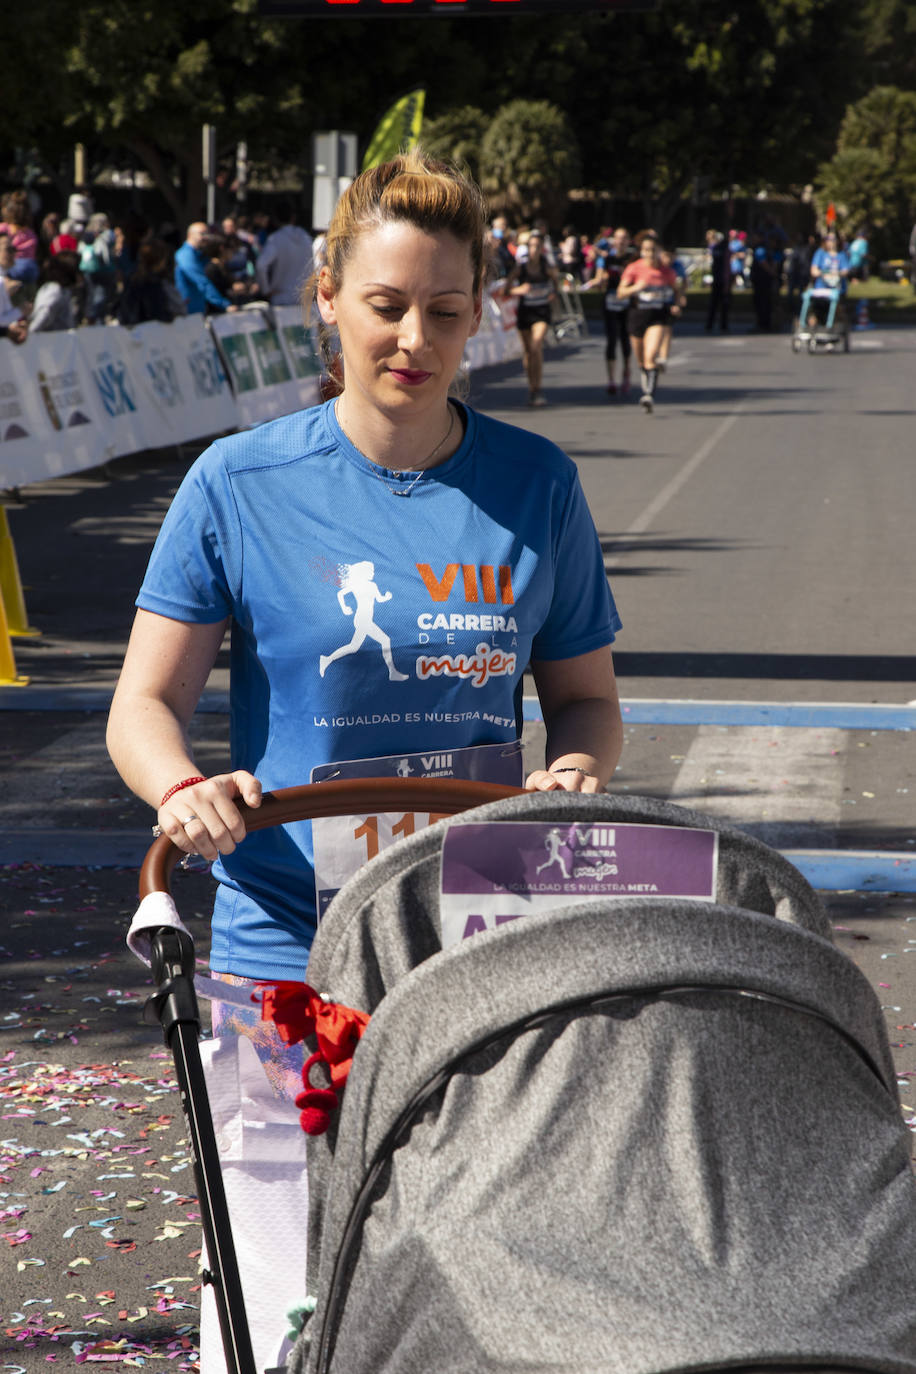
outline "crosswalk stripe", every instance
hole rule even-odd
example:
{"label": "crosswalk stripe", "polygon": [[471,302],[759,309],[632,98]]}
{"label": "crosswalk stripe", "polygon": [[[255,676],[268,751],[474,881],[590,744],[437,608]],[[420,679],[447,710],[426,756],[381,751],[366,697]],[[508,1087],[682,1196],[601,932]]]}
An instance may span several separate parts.
{"label": "crosswalk stripe", "polygon": [[[758,725],[907,731],[916,729],[916,703],[901,704],[840,702],[836,703],[776,702],[718,700],[635,699],[621,698],[621,708],[625,724],[752,726]],[[523,719],[530,723],[539,723],[543,720],[537,697],[525,696],[523,703]]]}

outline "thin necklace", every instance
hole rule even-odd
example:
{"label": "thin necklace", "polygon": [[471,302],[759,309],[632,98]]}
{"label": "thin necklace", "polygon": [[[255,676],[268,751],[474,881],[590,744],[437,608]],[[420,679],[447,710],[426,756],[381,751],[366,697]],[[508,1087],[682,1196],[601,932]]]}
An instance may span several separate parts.
{"label": "thin necklace", "polygon": [[454,407],[448,402],[450,417],[448,429],[442,438],[416,469],[411,480],[404,485],[392,486],[376,469],[379,465],[366,454],[355,442],[345,429],[335,406],[335,415],[342,431],[357,450],[371,465],[370,471],[386,488],[391,494],[401,497],[409,497],[424,471],[450,438],[454,426],[455,414]]}

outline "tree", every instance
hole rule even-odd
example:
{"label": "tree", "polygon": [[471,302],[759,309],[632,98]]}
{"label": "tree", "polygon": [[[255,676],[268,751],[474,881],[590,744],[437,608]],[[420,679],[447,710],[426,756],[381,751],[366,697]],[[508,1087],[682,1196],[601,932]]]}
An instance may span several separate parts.
{"label": "tree", "polygon": [[76,33],[65,54],[70,77],[69,110],[65,122],[72,136],[126,152],[147,171],[182,224],[200,216],[204,201],[201,167],[201,130],[204,123],[216,125],[223,147],[233,148],[238,138],[268,139],[269,155],[301,157],[302,137],[297,125],[304,106],[303,74],[290,59],[281,24],[261,21],[254,0],[197,0],[192,8],[172,0],[158,1],[105,0],[105,4],[85,3],[79,6]]}
{"label": "tree", "polygon": [[570,189],[579,184],[581,165],[577,140],[565,115],[549,102],[517,99],[501,107],[491,122],[481,145],[481,184],[488,195],[501,197],[506,209],[526,219],[540,213],[550,218],[562,213]]}
{"label": "tree", "polygon": [[[813,179],[818,165],[832,151],[846,102],[866,92],[870,82],[863,56],[864,21],[858,0],[715,0],[677,0],[653,13],[622,13],[555,20],[547,30],[541,21],[486,21],[491,73],[488,86],[474,101],[491,112],[515,98],[545,99],[565,112],[578,142],[582,167],[580,186],[643,200],[643,222],[664,230],[687,188],[698,178],[721,193],[738,184],[754,192],[765,186],[802,187]],[[449,63],[427,100],[430,115],[447,111]]]}
{"label": "tree", "polygon": [[[740,184],[754,191],[770,184],[784,188],[805,185],[833,145],[843,106],[835,93],[863,94],[861,62],[861,14],[850,0],[709,0],[682,0],[626,25],[626,14],[614,18],[610,83],[595,77],[596,45],[592,43],[580,69],[575,125],[585,148],[587,185],[605,185],[643,197],[645,219],[662,230],[687,187],[699,176],[723,193]],[[603,147],[601,162],[596,161],[595,146]]]}
{"label": "tree", "polygon": [[[471,106],[490,117],[512,100],[546,101],[565,112],[582,160],[579,185],[644,196],[647,220],[662,224],[689,184],[699,176],[715,187],[806,184],[833,150],[843,109],[873,86],[868,62],[889,59],[899,25],[912,23],[912,0],[673,0],[655,12],[526,17],[418,19],[395,13],[383,19],[270,20],[259,16],[255,0],[79,0],[30,0],[4,15],[0,84],[7,109],[16,111],[0,134],[0,152],[36,146],[52,168],[80,140],[100,162],[147,168],[181,224],[201,213],[200,129],[214,123],[226,158],[243,137],[255,171],[294,167],[304,178],[312,131],[352,128],[365,142],[384,110],[403,92],[425,84],[429,121]],[[866,43],[869,15],[875,19],[873,57]]]}
{"label": "tree", "polygon": [[817,180],[817,198],[823,206],[832,200],[843,218],[842,228],[854,230],[867,222],[872,232],[872,248],[882,256],[903,256],[916,211],[916,94],[893,87],[878,87],[846,110],[833,157],[821,167]]}
{"label": "tree", "polygon": [[0,85],[6,117],[0,140],[0,147],[12,161],[14,145],[21,157],[24,151],[36,149],[45,172],[56,178],[60,164],[72,156],[72,136],[67,133],[65,122],[70,108],[69,77],[62,55],[75,30],[76,7],[63,0],[43,0],[17,7],[3,18],[3,41],[0,45]]}
{"label": "tree", "polygon": [[863,47],[864,63],[870,74],[870,85],[893,85],[905,90],[916,90],[916,9],[910,0],[864,0],[864,40]]}
{"label": "tree", "polygon": [[450,110],[435,118],[424,120],[421,136],[422,146],[433,156],[450,159],[468,170],[475,179],[480,179],[480,150],[490,119],[480,107],[464,105]]}

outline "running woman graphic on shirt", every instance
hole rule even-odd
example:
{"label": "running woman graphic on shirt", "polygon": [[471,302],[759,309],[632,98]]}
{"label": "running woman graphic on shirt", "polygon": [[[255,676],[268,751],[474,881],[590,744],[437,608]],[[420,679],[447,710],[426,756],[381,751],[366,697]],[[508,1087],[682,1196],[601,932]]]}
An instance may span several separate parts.
{"label": "running woman graphic on shirt", "polygon": [[[319,659],[319,674],[323,678],[329,665],[336,660],[359,651],[367,637],[379,643],[391,682],[407,681],[409,675],[399,672],[394,663],[390,637],[374,623],[374,606],[391,600],[391,591],[380,592],[374,580],[374,564],[368,560],[341,567],[341,585],[337,594],[338,603],[344,616],[353,616],[353,635],[349,642],[338,648],[329,655],[321,655]],[[347,597],[352,594],[355,602],[355,610],[350,606]]]}

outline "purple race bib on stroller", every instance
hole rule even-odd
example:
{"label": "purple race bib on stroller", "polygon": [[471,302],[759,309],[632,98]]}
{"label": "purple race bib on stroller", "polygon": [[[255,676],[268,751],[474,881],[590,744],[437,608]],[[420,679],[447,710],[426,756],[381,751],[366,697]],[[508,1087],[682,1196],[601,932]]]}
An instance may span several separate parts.
{"label": "purple race bib on stroller", "polygon": [[538,912],[597,899],[649,896],[715,900],[719,837],[714,831],[666,826],[594,823],[497,822],[480,824],[451,823],[442,847],[440,907],[443,949],[477,933]]}

